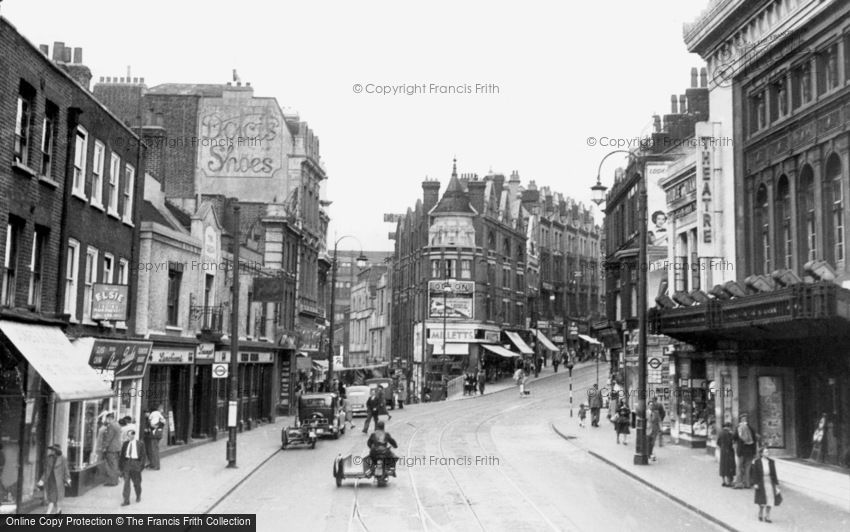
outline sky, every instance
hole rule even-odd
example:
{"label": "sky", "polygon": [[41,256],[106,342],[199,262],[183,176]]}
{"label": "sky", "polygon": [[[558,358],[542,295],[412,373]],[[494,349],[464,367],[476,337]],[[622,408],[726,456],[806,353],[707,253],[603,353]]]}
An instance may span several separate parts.
{"label": "sky", "polygon": [[[669,113],[670,94],[683,94],[690,82],[690,68],[705,66],[700,57],[687,52],[682,37],[682,23],[694,21],[709,0],[610,0],[599,2],[436,0],[415,3],[390,0],[257,1],[181,0],[131,2],[108,0],[4,0],[0,10],[34,45],[63,41],[67,46],[83,48],[83,60],[95,76],[125,76],[128,67],[150,87],[164,82],[221,83],[231,81],[234,68],[243,82],[251,82],[256,96],[275,96],[282,107],[296,109],[321,140],[321,155],[328,171],[327,194],[331,224],[327,240],[350,233],[368,250],[391,250],[393,225],[383,221],[383,213],[403,213],[422,196],[421,181],[426,177],[447,184],[455,156],[459,173],[518,172],[524,186],[531,180],[590,205],[590,186],[594,184],[600,159],[613,148],[614,139],[628,140],[651,132],[653,113]],[[603,182],[610,186],[614,170],[625,160],[613,155],[602,168]]]}

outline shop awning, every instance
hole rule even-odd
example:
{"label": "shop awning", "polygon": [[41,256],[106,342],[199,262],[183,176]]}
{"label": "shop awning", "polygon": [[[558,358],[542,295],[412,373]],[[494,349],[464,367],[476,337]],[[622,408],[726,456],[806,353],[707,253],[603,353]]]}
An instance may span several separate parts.
{"label": "shop awning", "polygon": [[520,355],[501,346],[495,345],[482,345],[485,349],[495,354],[499,355],[503,357],[510,358],[519,357]]}
{"label": "shop awning", "polygon": [[524,341],[519,335],[518,333],[511,331],[505,331],[505,333],[513,344],[519,351],[522,354],[533,354],[534,352]]}
{"label": "shop awning", "polygon": [[0,330],[53,390],[61,401],[70,401],[102,398],[111,396],[113,392],[103,381],[100,375],[87,364],[87,360],[80,357],[68,339],[58,327],[0,320]]}
{"label": "shop awning", "polygon": [[578,334],[579,339],[580,339],[587,342],[592,345],[601,345],[601,342],[589,336],[581,334]]}
{"label": "shop awning", "polygon": [[468,343],[445,343],[445,353],[443,350],[443,342],[437,342],[433,344],[433,355],[469,355],[469,350]]}
{"label": "shop awning", "polygon": [[531,329],[536,338],[548,349],[554,352],[558,352],[559,350],[543,333],[535,329]]}

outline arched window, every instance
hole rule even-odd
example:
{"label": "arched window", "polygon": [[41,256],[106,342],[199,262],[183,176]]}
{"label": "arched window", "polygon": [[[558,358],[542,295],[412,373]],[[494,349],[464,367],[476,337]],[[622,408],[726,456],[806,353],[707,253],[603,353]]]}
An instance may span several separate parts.
{"label": "arched window", "polygon": [[505,237],[503,244],[503,254],[506,258],[511,256],[511,246],[510,239],[506,238]]}
{"label": "arched window", "polygon": [[489,231],[487,245],[488,251],[496,251],[496,246],[494,233]]}
{"label": "arched window", "polygon": [[841,162],[838,154],[832,154],[827,160],[824,176],[824,202],[823,209],[825,226],[827,233],[832,239],[831,249],[824,250],[832,255],[824,258],[836,264],[844,262],[844,223],[843,200],[843,184]]}
{"label": "arched window", "polygon": [[798,237],[801,262],[800,266],[808,261],[815,260],[817,256],[817,241],[815,217],[814,182],[813,170],[807,163],[800,172],[799,182],[798,207],[799,216],[798,231]]}
{"label": "arched window", "polygon": [[775,213],[775,226],[776,258],[777,264],[784,268],[789,269],[793,267],[792,263],[793,259],[792,253],[793,247],[792,242],[791,211],[790,184],[786,175],[782,175],[779,179],[777,185],[774,211]]}
{"label": "arched window", "polygon": [[772,270],[771,265],[770,234],[769,205],[767,187],[762,183],[756,192],[754,206],[754,222],[753,224],[755,240],[755,259],[754,270],[768,273]]}

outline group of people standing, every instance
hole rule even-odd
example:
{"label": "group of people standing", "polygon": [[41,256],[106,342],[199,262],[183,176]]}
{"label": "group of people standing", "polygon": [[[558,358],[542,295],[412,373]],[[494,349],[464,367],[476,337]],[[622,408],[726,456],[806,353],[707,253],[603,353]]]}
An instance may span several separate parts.
{"label": "group of people standing", "polygon": [[483,396],[487,377],[483,367],[480,367],[477,372],[466,372],[464,379],[464,395],[470,396],[478,394]]}
{"label": "group of people standing", "polygon": [[770,514],[772,507],[779,505],[782,500],[775,463],[769,456],[768,448],[762,444],[760,436],[749,424],[749,419],[747,413],[741,413],[738,424],[733,430],[732,422],[725,422],[717,439],[717,446],[720,454],[719,473],[722,479],[722,486],[737,489],[755,489],[753,502],[759,506],[758,520],[771,523]]}
{"label": "group of people standing", "polygon": [[[158,409],[145,416],[144,421],[143,439],[139,440],[136,422],[131,416],[126,416],[117,421],[114,412],[107,413],[103,418],[97,432],[97,447],[101,474],[106,477],[105,486],[118,486],[121,477],[124,481],[122,506],[130,505],[131,485],[135,492],[137,503],[141,500],[142,470],[146,467],[156,470],[160,469],[159,454],[159,444],[165,424],[162,404]],[[37,485],[44,493],[44,499],[48,505],[46,514],[62,514],[61,506],[65,495],[65,488],[71,486],[71,478],[70,471],[59,444],[49,445],[43,474]]]}

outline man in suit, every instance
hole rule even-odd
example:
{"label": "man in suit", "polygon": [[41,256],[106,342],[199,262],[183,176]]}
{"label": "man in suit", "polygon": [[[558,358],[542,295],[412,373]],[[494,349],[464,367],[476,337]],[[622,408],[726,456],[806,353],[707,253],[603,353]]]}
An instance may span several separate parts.
{"label": "man in suit", "polygon": [[136,438],[136,432],[133,428],[127,432],[129,440],[124,443],[120,452],[120,468],[124,478],[123,497],[122,507],[131,504],[129,503],[131,481],[136,495],[136,502],[140,502],[141,494],[142,472],[145,462],[145,448],[144,443]]}
{"label": "man in suit", "polygon": [[122,428],[116,421],[115,414],[110,412],[106,417],[107,425],[104,437],[107,480],[105,486],[117,486],[119,482],[119,457],[122,446]]}

